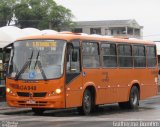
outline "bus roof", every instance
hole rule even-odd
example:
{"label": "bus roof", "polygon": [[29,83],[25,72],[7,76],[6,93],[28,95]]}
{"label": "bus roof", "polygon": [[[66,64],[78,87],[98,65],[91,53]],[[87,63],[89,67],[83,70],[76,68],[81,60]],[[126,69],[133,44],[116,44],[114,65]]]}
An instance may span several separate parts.
{"label": "bus roof", "polygon": [[95,35],[81,34],[69,32],[58,32],[60,33],[56,33],[52,35],[44,35],[46,34],[42,35],[34,36],[30,36],[18,39],[17,41],[24,40],[28,40],[43,39],[60,39],[68,41],[76,39],[85,40],[101,41],[108,41],[115,42],[130,43],[145,44],[154,44],[155,46],[155,43],[151,41],[142,40],[138,39],[126,39],[113,37],[109,36]]}

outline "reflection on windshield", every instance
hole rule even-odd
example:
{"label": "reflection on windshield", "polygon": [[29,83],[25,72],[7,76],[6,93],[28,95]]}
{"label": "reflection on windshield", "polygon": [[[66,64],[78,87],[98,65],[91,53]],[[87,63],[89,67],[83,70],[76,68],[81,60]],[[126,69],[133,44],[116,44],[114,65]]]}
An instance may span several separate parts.
{"label": "reflection on windshield", "polygon": [[14,45],[13,50],[11,54],[11,57],[9,65],[9,76],[16,79],[34,80],[41,79],[49,79],[58,78],[62,75],[63,71],[64,56],[65,46],[66,45],[65,41],[61,40],[29,40],[25,41],[15,42]]}

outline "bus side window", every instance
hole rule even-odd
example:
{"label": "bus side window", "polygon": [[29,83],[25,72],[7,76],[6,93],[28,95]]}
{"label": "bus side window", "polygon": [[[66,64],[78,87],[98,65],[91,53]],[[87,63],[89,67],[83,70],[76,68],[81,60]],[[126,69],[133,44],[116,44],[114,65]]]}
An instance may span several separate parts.
{"label": "bus side window", "polygon": [[147,49],[147,57],[148,67],[155,67],[157,63],[156,54],[156,47],[154,46],[148,46],[146,47]]}
{"label": "bus side window", "polygon": [[134,67],[142,68],[146,67],[146,60],[145,47],[144,45],[134,45],[133,48],[134,62]]}
{"label": "bus side window", "polygon": [[133,67],[132,52],[131,45],[127,44],[118,44],[118,57],[119,67]]}
{"label": "bus side window", "polygon": [[83,42],[82,45],[83,51],[82,49],[83,61],[83,67],[88,68],[98,68],[100,65],[99,47],[97,42]]}
{"label": "bus side window", "polygon": [[67,73],[80,72],[80,48],[75,46],[73,45],[75,44],[70,43],[72,44],[68,45],[67,50],[68,48],[67,55],[67,69],[66,67],[67,71],[66,69]]}
{"label": "bus side window", "polygon": [[116,48],[116,44],[104,43],[101,44],[102,54],[103,59],[102,63],[103,67],[117,67],[117,57]]}

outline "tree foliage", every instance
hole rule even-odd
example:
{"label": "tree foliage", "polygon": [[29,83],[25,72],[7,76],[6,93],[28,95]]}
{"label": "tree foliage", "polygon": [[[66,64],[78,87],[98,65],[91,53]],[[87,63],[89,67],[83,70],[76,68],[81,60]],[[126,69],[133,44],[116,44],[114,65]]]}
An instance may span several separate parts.
{"label": "tree foliage", "polygon": [[16,0],[0,0],[1,1],[0,4],[0,26],[2,26],[9,25],[12,20],[13,16],[13,10]]}
{"label": "tree foliage", "polygon": [[7,25],[14,19],[17,26],[21,27],[22,28],[28,27],[32,27],[40,29],[47,29],[47,28],[59,30],[63,29],[66,27],[72,27],[73,23],[72,20],[73,16],[70,10],[60,5],[58,5],[52,0],[0,0],[4,2],[1,2],[0,5],[0,26]]}

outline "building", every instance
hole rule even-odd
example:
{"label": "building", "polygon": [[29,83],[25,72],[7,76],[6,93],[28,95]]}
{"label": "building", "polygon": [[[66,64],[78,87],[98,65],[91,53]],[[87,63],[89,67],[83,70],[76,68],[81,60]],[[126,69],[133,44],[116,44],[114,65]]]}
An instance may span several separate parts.
{"label": "building", "polygon": [[140,26],[134,19],[132,20],[111,20],[95,21],[83,21],[75,22],[76,24],[74,30],[73,28],[73,32],[78,33],[95,34],[111,36],[120,37],[122,37],[137,38],[141,39],[143,35],[142,34],[143,26]]}

